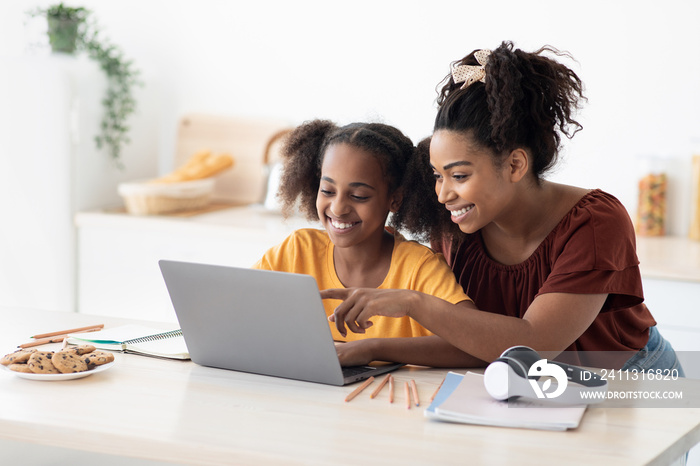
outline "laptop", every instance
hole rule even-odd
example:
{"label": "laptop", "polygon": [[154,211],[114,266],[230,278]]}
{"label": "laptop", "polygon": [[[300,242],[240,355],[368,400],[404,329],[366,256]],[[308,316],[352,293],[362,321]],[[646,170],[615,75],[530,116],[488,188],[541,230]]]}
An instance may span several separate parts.
{"label": "laptop", "polygon": [[319,383],[341,386],[395,370],[404,365],[395,363],[363,366],[341,367],[337,355],[329,324],[315,279],[307,275],[168,260],[160,260],[159,265],[192,360],[199,365]]}

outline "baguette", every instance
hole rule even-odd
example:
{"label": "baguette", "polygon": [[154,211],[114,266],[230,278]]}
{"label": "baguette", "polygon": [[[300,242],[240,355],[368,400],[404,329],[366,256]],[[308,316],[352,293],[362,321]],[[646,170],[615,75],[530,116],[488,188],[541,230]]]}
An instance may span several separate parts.
{"label": "baguette", "polygon": [[216,175],[233,166],[234,162],[233,157],[226,153],[216,155],[212,155],[211,150],[201,150],[196,153],[181,167],[169,174],[155,179],[150,182],[155,183],[173,183],[189,181],[207,178]]}

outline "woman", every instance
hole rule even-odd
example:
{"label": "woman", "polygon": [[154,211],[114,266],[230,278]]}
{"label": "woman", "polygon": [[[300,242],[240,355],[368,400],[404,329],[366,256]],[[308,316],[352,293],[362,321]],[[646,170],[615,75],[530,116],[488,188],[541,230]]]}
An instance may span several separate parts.
{"label": "woman", "polygon": [[[571,138],[581,127],[572,117],[583,97],[583,84],[573,71],[542,53],[562,54],[548,47],[529,54],[504,41],[495,51],[476,50],[455,64],[445,80],[438,99],[439,108],[429,148],[429,165],[415,171],[417,179],[411,184],[417,188],[404,202],[413,203],[416,218],[404,225],[415,231],[428,230],[433,248],[443,253],[463,288],[474,302],[467,311],[455,312],[454,306],[431,296],[404,290],[325,290],[321,296],[344,300],[331,317],[341,334],[348,330],[361,333],[371,325],[371,316],[409,316],[462,351],[483,361],[492,361],[510,346],[521,345],[557,354],[566,351],[565,360],[593,365],[643,369],[680,369],[674,350],[657,330],[652,315],[644,304],[633,226],[623,205],[609,193],[549,182],[543,176],[556,162],[562,134]],[[398,360],[388,344],[354,347],[352,363],[374,359]],[[582,359],[586,355],[618,356],[617,360]],[[432,196],[422,191],[427,186],[435,190]]]}

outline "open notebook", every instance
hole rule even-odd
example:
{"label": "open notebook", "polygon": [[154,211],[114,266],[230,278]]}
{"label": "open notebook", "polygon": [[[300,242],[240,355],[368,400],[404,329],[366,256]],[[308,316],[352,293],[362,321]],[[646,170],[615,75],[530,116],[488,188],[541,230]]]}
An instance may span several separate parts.
{"label": "open notebook", "polygon": [[524,400],[500,401],[493,399],[486,390],[482,374],[468,372],[464,375],[453,372],[449,372],[431,405],[425,411],[426,417],[437,420],[478,425],[560,431],[577,428],[586,409],[586,405],[568,406],[544,405]]}
{"label": "open notebook", "polygon": [[180,328],[166,331],[141,325],[130,324],[93,332],[72,334],[68,335],[68,344],[78,345],[83,344],[90,344],[99,349],[112,350],[173,359],[190,359],[189,353]]}

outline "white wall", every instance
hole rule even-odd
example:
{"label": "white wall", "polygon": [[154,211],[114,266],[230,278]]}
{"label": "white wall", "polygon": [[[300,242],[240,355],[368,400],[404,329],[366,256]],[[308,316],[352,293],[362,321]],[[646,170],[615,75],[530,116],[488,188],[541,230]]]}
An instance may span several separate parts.
{"label": "white wall", "polygon": [[[416,141],[430,133],[435,110],[435,86],[448,71],[448,64],[476,48],[495,48],[504,38],[529,51],[547,43],[571,53],[578,62],[568,62],[586,83],[589,101],[580,116],[585,129],[566,145],[564,162],[552,180],[608,190],[619,197],[633,214],[636,207],[636,180],[640,176],[639,157],[661,156],[672,180],[669,195],[669,230],[676,234],[686,234],[690,215],[690,156],[700,148],[700,3],[688,0],[646,1],[635,0],[574,2],[505,0],[498,2],[453,1],[357,0],[344,2],[324,0],[271,1],[181,0],[85,0],[65,2],[69,5],[90,7],[108,36],[120,45],[143,71],[148,87],[142,91],[160,99],[160,116],[155,133],[161,172],[170,168],[177,118],[185,112],[202,111],[226,114],[284,117],[295,123],[315,117],[331,118],[342,124],[354,120],[380,120],[396,125]],[[54,1],[3,0],[0,4],[0,56],[23,54],[36,26],[23,27],[25,10]]]}

